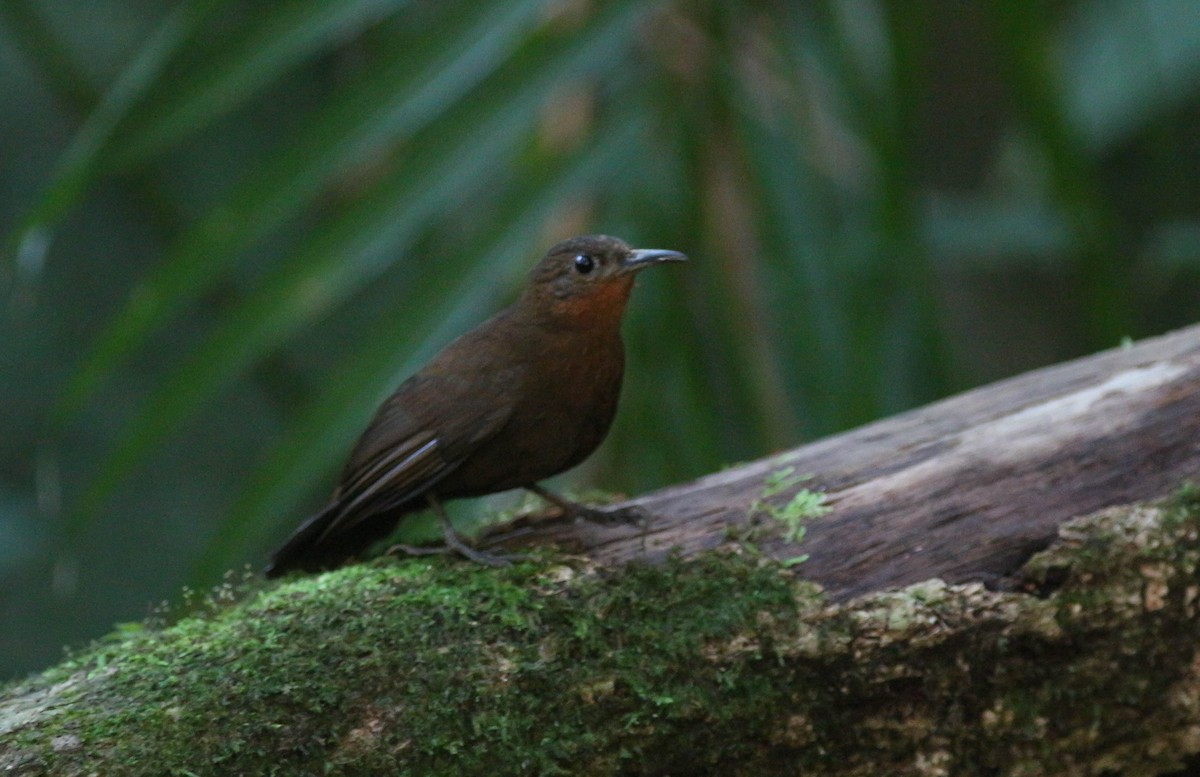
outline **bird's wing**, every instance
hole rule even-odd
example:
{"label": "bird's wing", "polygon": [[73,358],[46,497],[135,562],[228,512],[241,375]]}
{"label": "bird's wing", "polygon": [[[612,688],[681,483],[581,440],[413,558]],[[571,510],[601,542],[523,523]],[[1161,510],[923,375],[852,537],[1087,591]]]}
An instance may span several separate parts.
{"label": "bird's wing", "polygon": [[265,571],[268,577],[275,577],[297,568],[313,571],[336,566],[387,534],[395,525],[397,518],[386,513],[415,497],[454,469],[459,462],[447,461],[441,454],[436,437],[427,431],[397,441],[391,447],[381,448],[344,482],[329,504],[302,524],[273,555]]}
{"label": "bird's wing", "polygon": [[388,511],[410,500],[418,493],[427,489],[455,468],[460,463],[448,461],[440,454],[437,436],[431,432],[422,432],[382,450],[351,473],[349,479],[343,481],[337,492],[336,501],[339,507],[336,518],[329,523],[316,539],[317,543],[332,533],[351,529],[367,517]]}
{"label": "bird's wing", "polygon": [[[437,430],[426,428],[405,411],[406,400],[386,403],[351,456],[334,498],[339,508],[315,541],[319,542],[330,535],[349,531],[373,516],[388,512],[418,497],[456,470],[479,443],[495,434],[511,416],[513,405],[507,401],[479,404],[464,401],[453,402],[452,412],[440,415],[447,420]],[[418,392],[428,398],[423,405],[454,398],[455,393],[441,381],[425,379],[394,398],[409,400]]]}

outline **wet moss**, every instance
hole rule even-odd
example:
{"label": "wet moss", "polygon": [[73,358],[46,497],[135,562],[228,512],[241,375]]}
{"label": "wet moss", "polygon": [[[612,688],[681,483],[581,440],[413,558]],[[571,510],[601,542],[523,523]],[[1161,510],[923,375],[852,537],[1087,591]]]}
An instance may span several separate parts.
{"label": "wet moss", "polygon": [[[715,556],[696,563],[629,567],[619,574],[581,574],[569,564],[549,558],[496,571],[447,560],[384,560],[314,577],[290,580],[219,612],[185,619],[167,628],[110,639],[40,678],[42,687],[83,677],[77,688],[63,693],[67,711],[21,733],[23,748],[36,747],[57,770],[99,762],[122,765],[105,773],[139,773],[150,764],[160,773],[294,772],[298,765],[324,761],[327,773],[367,773],[404,766],[421,773],[575,773],[582,760],[606,769],[647,759],[665,743],[733,736],[722,724],[744,726],[747,710],[788,694],[786,676],[766,681],[759,674],[702,660],[714,644],[795,621],[794,582],[778,568],[732,556]],[[74,746],[54,752],[54,740],[69,735]],[[620,732],[620,748],[603,749]]]}
{"label": "wet moss", "polygon": [[160,629],[127,630],[1,697],[42,700],[33,722],[7,726],[14,744],[0,748],[0,765],[14,774],[659,774],[1024,775],[1166,770],[1200,746],[1192,723],[1199,714],[1200,498],[1187,490],[1163,505],[1115,508],[1064,525],[1061,541],[1028,562],[1015,592],[930,581],[834,605],[789,570],[748,553],[714,553],[661,565],[595,571],[578,560],[547,554],[505,570],[484,569],[447,559],[382,560],[319,576],[285,581]]}

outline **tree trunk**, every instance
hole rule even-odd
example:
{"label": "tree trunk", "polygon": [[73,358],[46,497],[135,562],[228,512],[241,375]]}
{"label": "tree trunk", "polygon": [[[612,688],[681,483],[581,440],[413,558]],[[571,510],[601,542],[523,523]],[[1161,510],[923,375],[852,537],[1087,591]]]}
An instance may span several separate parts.
{"label": "tree trunk", "polygon": [[531,562],[496,571],[442,558],[382,559],[320,576],[218,589],[204,611],[164,627],[116,637],[0,694],[0,774],[914,774],[1155,774],[1183,767],[1200,748],[1200,667],[1196,608],[1200,593],[1200,500],[1192,488],[1152,506],[1200,471],[1200,327],[1033,373],[633,501],[651,516],[645,527],[527,520],[495,538],[504,547],[566,546],[578,556],[538,550]]}

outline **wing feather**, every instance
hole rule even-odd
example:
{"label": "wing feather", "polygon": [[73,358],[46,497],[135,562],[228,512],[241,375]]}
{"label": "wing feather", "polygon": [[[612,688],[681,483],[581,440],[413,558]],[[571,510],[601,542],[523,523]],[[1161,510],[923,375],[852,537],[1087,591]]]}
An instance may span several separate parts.
{"label": "wing feather", "polygon": [[335,499],[340,508],[335,516],[315,539],[316,543],[333,534],[351,530],[365,519],[394,509],[418,496],[459,466],[461,461],[448,462],[440,455],[437,437],[425,432],[391,449],[384,450],[338,490]]}
{"label": "wing feather", "polygon": [[[302,524],[274,554],[266,572],[274,577],[296,568],[312,570],[329,568],[366,549],[370,544],[386,535],[404,513],[419,507],[420,496],[460,468],[483,443],[497,434],[509,421],[515,408],[511,400],[521,382],[522,367],[483,363],[468,373],[454,367],[460,349],[473,348],[476,341],[501,335],[473,332],[450,345],[421,372],[404,382],[378,410],[348,458],[340,485],[327,506]],[[482,346],[472,354],[490,354],[494,349]]]}

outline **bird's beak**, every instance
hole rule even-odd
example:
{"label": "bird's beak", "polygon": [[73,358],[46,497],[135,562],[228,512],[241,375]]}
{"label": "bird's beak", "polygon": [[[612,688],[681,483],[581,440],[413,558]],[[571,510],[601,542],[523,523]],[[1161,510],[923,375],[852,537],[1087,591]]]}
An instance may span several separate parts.
{"label": "bird's beak", "polygon": [[636,249],[631,251],[622,264],[622,270],[626,272],[633,272],[658,263],[667,262],[678,262],[687,261],[687,256],[677,251],[658,249]]}

